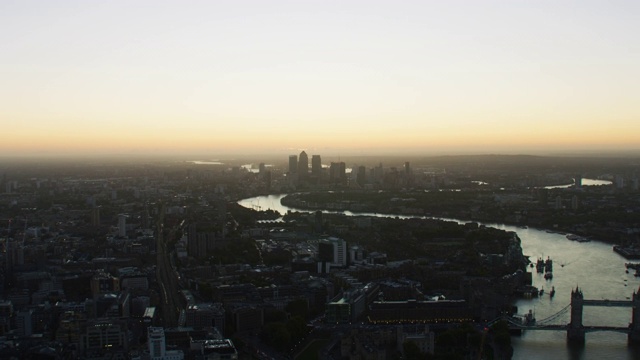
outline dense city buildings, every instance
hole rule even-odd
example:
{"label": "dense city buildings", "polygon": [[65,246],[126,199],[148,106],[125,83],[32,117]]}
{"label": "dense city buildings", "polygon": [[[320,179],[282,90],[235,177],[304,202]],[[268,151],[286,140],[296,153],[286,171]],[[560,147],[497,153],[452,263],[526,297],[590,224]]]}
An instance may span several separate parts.
{"label": "dense city buildings", "polygon": [[[322,351],[337,357],[378,356],[393,358],[412,350],[436,356],[452,349],[437,344],[462,328],[470,334],[504,314],[514,315],[513,303],[519,298],[540,294],[517,233],[489,228],[480,222],[497,222],[572,234],[564,241],[606,241],[616,245],[614,254],[634,258],[640,252],[639,225],[635,215],[640,209],[636,166],[614,161],[593,165],[573,164],[561,173],[557,162],[526,172],[515,158],[461,160],[387,159],[341,159],[312,155],[310,165],[305,151],[288,158],[259,160],[257,167],[241,163],[206,165],[191,163],[116,165],[74,164],[48,169],[29,167],[3,167],[0,202],[1,281],[0,292],[0,355],[25,358],[45,345],[60,358],[98,359],[108,355],[130,359],[269,358],[305,358],[308,343],[327,341]],[[441,220],[437,217],[464,219],[466,223]],[[500,345],[490,341],[487,345],[500,352]]]}

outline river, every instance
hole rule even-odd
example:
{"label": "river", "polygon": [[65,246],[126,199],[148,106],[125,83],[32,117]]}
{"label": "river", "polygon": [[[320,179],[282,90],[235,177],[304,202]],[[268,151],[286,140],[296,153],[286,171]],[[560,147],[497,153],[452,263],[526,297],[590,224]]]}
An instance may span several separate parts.
{"label": "river", "polygon": [[[533,310],[538,322],[558,312],[570,303],[571,290],[577,286],[582,290],[585,299],[596,299],[625,300],[630,299],[634,291],[639,291],[640,279],[633,276],[633,270],[626,274],[624,264],[628,261],[614,252],[610,244],[594,241],[582,243],[568,240],[565,235],[532,228],[523,228],[508,225],[485,223],[485,225],[517,233],[522,242],[523,253],[534,261],[540,257],[545,258],[549,257],[554,261],[553,280],[546,280],[533,269],[533,285],[539,288],[544,288],[545,294],[539,298],[518,300],[516,304],[521,314]],[[512,337],[514,352],[513,359],[640,359],[640,351],[627,347],[627,334],[613,332],[601,332],[587,333],[585,346],[578,349],[569,348],[566,343],[566,332],[552,331],[529,330],[519,337]],[[597,307],[584,307],[583,324],[589,325],[627,326],[632,318],[631,308]],[[284,214],[289,210],[297,210],[282,205],[279,200],[286,195],[269,195],[245,199],[237,202],[241,205],[250,208],[258,207],[263,210],[272,209]],[[556,320],[551,324],[565,324],[569,322],[569,312]],[[347,211],[341,211],[347,215],[378,216],[390,216],[378,214],[357,214]],[[552,299],[548,295],[552,285],[557,291]],[[462,223],[467,222],[454,219],[445,219]]]}

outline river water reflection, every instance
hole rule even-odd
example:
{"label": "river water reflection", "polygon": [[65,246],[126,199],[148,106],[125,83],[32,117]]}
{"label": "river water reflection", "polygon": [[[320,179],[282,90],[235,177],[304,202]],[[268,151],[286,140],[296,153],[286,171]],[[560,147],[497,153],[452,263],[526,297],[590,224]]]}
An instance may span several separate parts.
{"label": "river water reflection", "polygon": [[[533,261],[540,257],[545,258],[549,257],[554,261],[553,279],[545,280],[542,274],[537,274],[533,267],[533,285],[546,291],[540,298],[518,300],[516,304],[521,314],[533,309],[538,322],[558,312],[570,303],[571,290],[577,286],[582,290],[585,299],[596,299],[625,300],[630,299],[634,291],[638,291],[640,284],[640,278],[634,277],[633,272],[626,273],[624,264],[628,261],[612,251],[611,245],[595,241],[581,243],[568,240],[565,235],[532,228],[522,228],[508,225],[485,223],[485,225],[508,231],[515,231],[522,241],[523,253]],[[640,352],[627,346],[627,334],[611,332],[601,332],[587,333],[585,346],[579,349],[570,349],[566,344],[566,333],[558,331],[527,331],[520,337],[513,337],[514,359],[640,359]],[[583,324],[590,325],[628,326],[631,320],[631,308],[597,307],[584,307]],[[289,210],[296,210],[282,205],[279,200],[285,195],[269,195],[240,200],[239,204],[248,208],[272,209],[284,214]],[[551,323],[556,324],[565,324],[569,322],[568,312]],[[347,211],[340,211],[347,215],[376,216],[396,216],[376,214],[357,214]],[[556,291],[555,296],[551,299],[548,294],[553,285]],[[455,219],[445,219],[464,223]]]}

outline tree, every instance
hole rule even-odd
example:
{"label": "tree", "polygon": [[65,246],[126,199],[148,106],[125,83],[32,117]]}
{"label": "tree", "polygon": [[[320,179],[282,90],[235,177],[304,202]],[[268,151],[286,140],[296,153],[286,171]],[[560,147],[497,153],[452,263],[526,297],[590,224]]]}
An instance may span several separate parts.
{"label": "tree", "polygon": [[425,354],[421,352],[418,346],[415,342],[409,341],[405,341],[403,344],[403,348],[404,358],[408,360],[422,360],[426,358]]}
{"label": "tree", "polygon": [[291,316],[297,316],[307,320],[308,314],[308,303],[306,299],[297,299],[288,303],[285,309]]}
{"label": "tree", "polygon": [[262,335],[263,339],[267,344],[280,351],[285,351],[290,347],[292,343],[291,334],[287,328],[286,324],[281,322],[272,322],[274,323],[269,323],[264,326]]}

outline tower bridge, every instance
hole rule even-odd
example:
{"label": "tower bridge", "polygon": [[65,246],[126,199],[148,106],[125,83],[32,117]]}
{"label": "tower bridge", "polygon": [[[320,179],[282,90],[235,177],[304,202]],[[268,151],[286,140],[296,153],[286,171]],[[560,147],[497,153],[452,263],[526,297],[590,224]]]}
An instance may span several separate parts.
{"label": "tower bridge", "polygon": [[570,322],[567,326],[567,340],[571,343],[585,343],[585,333],[589,331],[598,331],[601,327],[602,330],[621,331],[621,329],[613,327],[583,326],[583,310],[584,306],[626,307],[632,307],[631,322],[626,330],[628,337],[628,343],[640,344],[640,291],[634,292],[631,300],[585,300],[582,291],[577,287],[571,294],[571,318]]}
{"label": "tower bridge", "polygon": [[[599,331],[610,331],[624,333],[628,334],[628,340],[629,344],[640,344],[640,287],[638,292],[634,292],[631,300],[597,300],[585,299],[581,290],[576,287],[571,294],[571,303],[556,313],[540,321],[526,324],[518,322],[510,318],[500,318],[493,321],[506,320],[512,329],[532,330],[567,331],[567,340],[569,343],[584,344],[586,333]],[[632,307],[631,321],[628,327],[604,326],[599,326],[583,325],[583,308],[586,306],[609,307]],[[552,324],[553,321],[570,311],[570,322],[567,324]]]}

